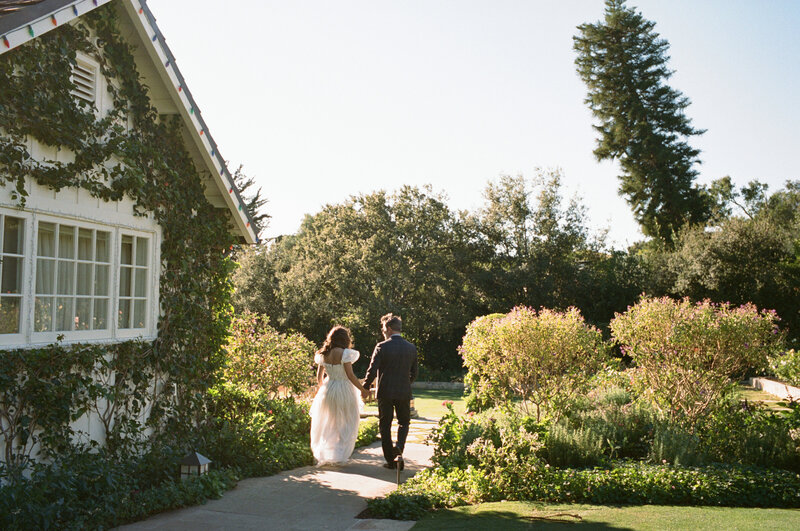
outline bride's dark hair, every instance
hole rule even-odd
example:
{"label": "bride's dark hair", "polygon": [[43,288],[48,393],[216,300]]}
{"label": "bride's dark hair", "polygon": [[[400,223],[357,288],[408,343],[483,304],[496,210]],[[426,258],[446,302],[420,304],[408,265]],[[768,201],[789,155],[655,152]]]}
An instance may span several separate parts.
{"label": "bride's dark hair", "polygon": [[352,343],[350,330],[342,326],[337,325],[330,330],[321,348],[315,353],[327,356],[332,349],[338,347],[343,349],[352,348]]}

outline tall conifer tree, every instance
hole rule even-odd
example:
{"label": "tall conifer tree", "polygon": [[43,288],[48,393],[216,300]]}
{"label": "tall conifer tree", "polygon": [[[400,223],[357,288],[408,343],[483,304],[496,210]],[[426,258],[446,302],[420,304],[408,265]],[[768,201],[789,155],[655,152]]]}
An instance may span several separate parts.
{"label": "tall conifer tree", "polygon": [[693,128],[684,111],[691,102],[682,93],[665,84],[674,72],[667,68],[669,44],[654,31],[655,23],[645,19],[635,9],[626,7],[624,0],[606,0],[605,20],[578,26],[578,34],[573,38],[577,70],[588,89],[586,101],[599,123],[594,126],[599,135],[594,153],[598,160],[618,159],[621,169],[619,193],[625,197],[645,235],[659,238],[670,245],[676,232],[685,224],[705,221],[710,216],[706,192],[694,184],[699,151],[688,144],[688,138],[705,132]]}

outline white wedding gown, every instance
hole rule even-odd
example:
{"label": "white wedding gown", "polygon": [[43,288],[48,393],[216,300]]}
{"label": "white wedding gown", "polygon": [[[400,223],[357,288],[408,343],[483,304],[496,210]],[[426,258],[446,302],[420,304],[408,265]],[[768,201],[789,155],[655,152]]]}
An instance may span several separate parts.
{"label": "white wedding gown", "polygon": [[348,380],[342,364],[355,362],[359,357],[359,352],[351,349],[344,349],[341,363],[333,365],[325,363],[322,354],[315,355],[315,362],[324,366],[327,376],[317,393],[310,408],[311,424],[311,449],[318,465],[346,463],[353,451],[357,437],[361,411],[363,407],[359,390]]}

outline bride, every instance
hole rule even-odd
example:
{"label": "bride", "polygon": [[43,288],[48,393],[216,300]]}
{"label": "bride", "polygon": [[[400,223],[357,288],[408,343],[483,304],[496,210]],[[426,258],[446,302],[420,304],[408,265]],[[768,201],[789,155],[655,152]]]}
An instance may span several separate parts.
{"label": "bride", "polygon": [[359,357],[359,352],[351,349],[352,342],[349,330],[341,326],[336,326],[330,330],[324,343],[315,355],[315,361],[318,365],[317,378],[319,389],[311,405],[311,448],[318,465],[346,463],[353,451],[358,433],[360,414],[363,404],[359,395],[364,396],[367,392],[353,372],[352,365]]}

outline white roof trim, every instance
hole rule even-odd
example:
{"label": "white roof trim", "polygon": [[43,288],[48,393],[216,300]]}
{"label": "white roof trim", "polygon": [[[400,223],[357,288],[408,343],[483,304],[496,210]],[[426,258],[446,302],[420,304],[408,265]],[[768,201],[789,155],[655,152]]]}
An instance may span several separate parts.
{"label": "white roof trim", "polygon": [[[179,112],[202,156],[204,162],[226,203],[239,233],[248,244],[258,243],[258,239],[243,200],[223,159],[201,116],[169,49],[155,23],[155,19],[146,4],[145,0],[120,0],[143,41],[148,55],[152,59],[163,82],[174,87],[169,92]],[[0,37],[0,54],[18,46],[113,0],[78,0],[59,8],[5,34]]]}

